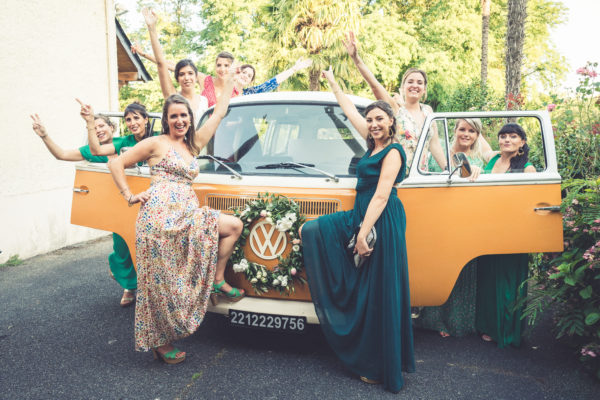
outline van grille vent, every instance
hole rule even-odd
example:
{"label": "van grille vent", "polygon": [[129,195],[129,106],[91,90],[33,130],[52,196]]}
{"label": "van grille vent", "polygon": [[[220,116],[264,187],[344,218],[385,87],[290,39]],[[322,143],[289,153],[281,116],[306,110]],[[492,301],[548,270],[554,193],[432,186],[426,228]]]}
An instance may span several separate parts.
{"label": "van grille vent", "polygon": [[[315,217],[336,212],[341,210],[341,204],[340,200],[334,199],[321,199],[299,198],[292,198],[299,206],[302,214],[308,217]],[[211,208],[223,211],[227,213],[232,213],[233,209],[243,207],[246,202],[249,201],[256,200],[258,197],[248,196],[237,196],[213,194],[207,194],[207,205]]]}

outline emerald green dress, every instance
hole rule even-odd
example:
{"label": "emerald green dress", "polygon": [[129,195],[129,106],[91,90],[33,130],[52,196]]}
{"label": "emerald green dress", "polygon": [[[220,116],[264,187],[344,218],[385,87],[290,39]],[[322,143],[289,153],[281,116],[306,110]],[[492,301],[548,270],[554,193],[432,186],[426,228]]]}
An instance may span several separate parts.
{"label": "emerald green dress", "polygon": [[[525,326],[525,320],[521,319],[522,309],[513,310],[518,297],[526,296],[527,288],[520,285],[528,278],[528,254],[503,254],[478,257],[477,280],[476,327],[479,332],[489,335],[497,343],[500,348],[507,347],[508,345],[519,346],[521,341],[521,336]],[[490,173],[500,156],[499,154],[491,159],[484,169],[484,173]],[[525,167],[532,164],[527,163]]]}
{"label": "emerald green dress", "polygon": [[[129,250],[125,240],[119,235],[113,232],[113,251],[108,257],[110,270],[112,275],[115,279],[124,289],[135,290],[137,287],[137,276]],[[108,162],[107,156],[96,156],[92,155],[88,144],[79,148],[80,153],[86,161],[97,163],[104,163]],[[122,146],[123,139],[134,135],[130,135],[123,138],[115,138],[113,142],[116,152],[119,152]]]}
{"label": "emerald green dress", "polygon": [[346,244],[363,219],[377,186],[384,157],[390,151],[398,151],[402,159],[402,165],[395,182],[400,182],[404,177],[406,156],[400,144],[392,143],[374,156],[369,150],[357,164],[357,181],[354,209],[322,216],[305,224],[302,230],[303,254],[312,299],[324,334],[332,348],[343,363],[352,371],[358,375],[381,381],[385,389],[396,393],[404,386],[402,371],[414,372],[415,368],[405,236],[406,221],[404,209],[394,187],[382,213],[376,222],[377,241],[367,263],[357,269],[346,249]]}
{"label": "emerald green dress", "polygon": [[[414,320],[414,326],[419,328],[444,332],[457,337],[464,336],[476,332],[475,325],[476,312],[477,270],[477,259],[470,261],[462,270],[448,299],[443,305],[434,307],[423,307],[418,318]],[[483,168],[484,162],[479,158],[473,158],[467,155],[470,165]],[[428,167],[430,172],[441,172],[441,169],[431,156]]]}

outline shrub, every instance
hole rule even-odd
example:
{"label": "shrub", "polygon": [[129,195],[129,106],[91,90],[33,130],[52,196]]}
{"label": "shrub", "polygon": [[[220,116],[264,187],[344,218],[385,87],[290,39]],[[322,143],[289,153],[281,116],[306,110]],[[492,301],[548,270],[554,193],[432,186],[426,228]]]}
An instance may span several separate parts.
{"label": "shrub", "polygon": [[581,359],[596,375],[600,380],[600,179],[595,180],[571,180],[563,183],[563,190],[566,195],[562,203],[564,239],[565,250],[561,253],[545,254],[534,256],[532,276],[528,281],[531,288],[523,318],[528,317],[530,324],[535,324],[538,314],[551,306],[554,311],[554,324],[557,338],[566,338],[571,345],[575,346]]}

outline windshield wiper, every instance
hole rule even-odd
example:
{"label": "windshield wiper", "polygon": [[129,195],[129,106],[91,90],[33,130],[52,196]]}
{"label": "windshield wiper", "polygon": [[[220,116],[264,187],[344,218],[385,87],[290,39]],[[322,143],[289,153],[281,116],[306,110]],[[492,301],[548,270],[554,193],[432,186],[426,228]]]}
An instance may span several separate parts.
{"label": "windshield wiper", "polygon": [[324,171],[317,168],[316,169],[314,164],[306,163],[286,162],[277,163],[267,164],[255,167],[257,169],[288,169],[303,168],[307,168],[318,172],[326,176],[335,182],[339,182],[339,178],[333,174]]}
{"label": "windshield wiper", "polygon": [[231,177],[233,178],[242,179],[242,175],[224,163],[226,162],[230,162],[230,160],[221,157],[209,155],[202,155],[195,157],[198,159],[208,159],[212,160],[216,162],[220,165],[224,167],[235,176]]}

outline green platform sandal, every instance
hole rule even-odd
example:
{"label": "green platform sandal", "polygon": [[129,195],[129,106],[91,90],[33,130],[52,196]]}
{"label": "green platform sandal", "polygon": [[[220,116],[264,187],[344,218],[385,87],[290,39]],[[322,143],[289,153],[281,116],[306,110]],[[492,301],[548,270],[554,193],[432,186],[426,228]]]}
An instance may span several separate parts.
{"label": "green platform sandal", "polygon": [[228,302],[236,302],[240,300],[245,296],[245,292],[233,287],[230,291],[226,292],[220,288],[227,282],[224,280],[219,283],[213,283],[213,291],[211,294],[211,302],[215,307],[219,302],[221,298]]}
{"label": "green platform sandal", "polygon": [[185,353],[185,351],[183,356],[177,357],[177,353],[183,353],[175,347],[174,349],[166,353],[162,354],[155,349],[152,349],[154,359],[158,359],[159,358],[164,362],[168,364],[176,364],[180,363],[184,361],[186,357]]}

